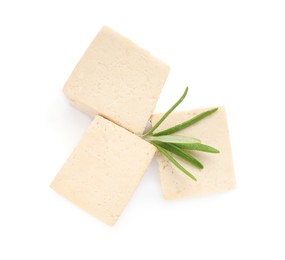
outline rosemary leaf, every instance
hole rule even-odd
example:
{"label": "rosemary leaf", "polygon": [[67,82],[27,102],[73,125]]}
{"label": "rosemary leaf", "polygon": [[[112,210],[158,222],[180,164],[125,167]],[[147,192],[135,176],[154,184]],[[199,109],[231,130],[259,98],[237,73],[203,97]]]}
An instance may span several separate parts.
{"label": "rosemary leaf", "polygon": [[151,142],[158,150],[160,152],[172,163],[180,170],[195,181],[197,181],[197,179],[188,171],[172,157],[165,149],[156,144],[152,142]]}
{"label": "rosemary leaf", "polygon": [[194,117],[184,122],[167,129],[153,134],[153,136],[155,136],[168,135],[176,132],[186,128],[195,123],[210,115],[218,110],[218,108],[214,108],[214,109],[209,110],[201,113]]}
{"label": "rosemary leaf", "polygon": [[192,164],[194,166],[200,169],[202,169],[204,168],[201,162],[198,161],[195,157],[184,151],[178,147],[173,144],[168,144],[160,143],[159,146],[171,152],[177,156],[181,158],[187,162]]}
{"label": "rosemary leaf", "polygon": [[178,143],[176,144],[179,148],[187,150],[193,150],[206,152],[211,153],[220,153],[220,151],[213,147],[203,144],[199,143],[185,144]]}
{"label": "rosemary leaf", "polygon": [[190,137],[177,135],[165,135],[161,136],[150,136],[144,139],[148,141],[153,141],[165,143],[173,143],[178,144],[176,143],[183,144],[187,144],[198,143],[202,142],[198,139]]}
{"label": "rosemary leaf", "polygon": [[186,96],[188,91],[188,87],[187,86],[183,94],[177,102],[169,109],[155,125],[146,133],[145,133],[143,137],[145,137],[152,134],[161,124],[175,108],[183,101]]}

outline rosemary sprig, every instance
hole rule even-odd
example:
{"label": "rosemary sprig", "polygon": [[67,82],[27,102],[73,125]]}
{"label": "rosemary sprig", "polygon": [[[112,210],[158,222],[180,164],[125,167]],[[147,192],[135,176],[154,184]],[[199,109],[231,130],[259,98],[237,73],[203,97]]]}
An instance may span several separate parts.
{"label": "rosemary sprig", "polygon": [[154,136],[167,135],[171,134],[186,128],[190,126],[215,112],[219,109],[218,108],[214,108],[214,109],[209,110],[199,114],[196,116],[186,121],[172,127],[154,134]]}
{"label": "rosemary sprig", "polygon": [[157,143],[156,144],[158,145],[166,150],[167,150],[172,153],[185,160],[186,162],[190,163],[196,167],[200,169],[203,169],[204,167],[201,162],[198,161],[195,157],[188,153],[184,151],[180,148],[173,144]]}
{"label": "rosemary sprig", "polygon": [[185,91],[178,101],[171,107],[151,129],[142,136],[145,140],[149,142],[156,147],[158,151],[162,153],[168,160],[184,173],[191,178],[196,181],[197,179],[176,160],[171,154],[179,157],[185,161],[202,170],[204,166],[192,155],[189,153],[194,150],[211,153],[220,153],[216,148],[200,143],[202,142],[197,138],[178,135],[171,135],[194,124],[198,122],[217,111],[219,108],[214,108],[207,111],[201,113],[190,119],[179,124],[159,132],[155,133],[154,132],[163,122],[178,105],[183,101],[186,96],[188,92],[188,87],[186,87]]}
{"label": "rosemary sprig", "polygon": [[188,92],[188,88],[187,86],[183,94],[177,102],[169,109],[155,125],[146,133],[145,134],[143,137],[145,137],[152,134],[161,124],[175,108],[183,101],[186,96]]}
{"label": "rosemary sprig", "polygon": [[181,148],[187,150],[193,150],[206,152],[211,153],[220,153],[220,151],[215,148],[204,144],[198,143],[190,143],[186,144],[178,143],[176,145]]}
{"label": "rosemary sprig", "polygon": [[172,157],[165,149],[154,143],[152,143],[158,150],[159,151],[171,162],[179,169],[195,181],[197,181],[197,180],[194,175],[193,175],[188,171]]}
{"label": "rosemary sprig", "polygon": [[160,142],[165,143],[186,144],[184,145],[189,144],[199,143],[202,142],[198,139],[190,137],[175,135],[165,135],[163,136],[150,136],[145,138],[145,140],[152,141]]}

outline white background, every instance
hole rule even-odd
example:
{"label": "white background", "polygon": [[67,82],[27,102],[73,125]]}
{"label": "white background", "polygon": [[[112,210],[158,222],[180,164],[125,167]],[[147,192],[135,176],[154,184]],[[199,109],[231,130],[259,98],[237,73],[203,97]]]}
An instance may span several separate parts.
{"label": "white background", "polygon": [[[285,1],[242,0],[236,1],[87,1],[8,1],[0,0],[0,161],[0,259],[226,259],[285,259],[285,157],[284,118],[285,106],[283,90],[285,86]],[[48,187],[50,183],[84,132],[90,121],[88,117],[70,107],[62,93],[64,83],[81,56],[102,25],[109,25],[169,64],[172,69],[155,111],[165,111],[181,94],[186,86],[190,87],[189,96],[179,109],[187,109],[223,105],[227,108],[238,189],[231,192],[210,196],[167,202],[162,197],[156,163],[153,162],[122,216],[114,227],[107,226],[60,197]]]}

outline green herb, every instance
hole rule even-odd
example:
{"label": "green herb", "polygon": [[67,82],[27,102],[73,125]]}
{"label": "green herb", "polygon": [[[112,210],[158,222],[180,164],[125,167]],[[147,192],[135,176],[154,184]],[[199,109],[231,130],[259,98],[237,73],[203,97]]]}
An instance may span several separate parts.
{"label": "green herb", "polygon": [[169,109],[155,125],[143,136],[145,137],[152,134],[161,124],[175,108],[183,101],[186,96],[188,92],[188,88],[187,86],[183,94],[179,100]]}
{"label": "green herb", "polygon": [[171,162],[179,169],[191,178],[196,181],[198,180],[188,171],[180,164],[163,148],[160,146],[154,143],[152,143],[158,150],[159,151]]}
{"label": "green herb", "polygon": [[167,135],[171,134],[186,128],[201,120],[206,117],[210,115],[218,110],[218,108],[214,108],[214,109],[209,110],[205,112],[199,114],[191,119],[188,120],[184,122],[167,129],[159,132],[155,134],[154,135],[154,136]]}
{"label": "green herb", "polygon": [[190,119],[172,127],[159,132],[155,133],[154,132],[163,122],[178,105],[183,101],[186,96],[188,92],[188,87],[186,87],[185,91],[178,101],[169,109],[153,127],[142,136],[145,140],[149,142],[156,147],[158,151],[162,153],[168,160],[184,173],[194,180],[198,180],[178,162],[171,154],[172,154],[180,158],[196,167],[196,168],[203,169],[204,166],[192,155],[189,153],[194,150],[211,153],[219,153],[219,151],[215,148],[202,143],[199,139],[192,137],[183,136],[179,135],[171,135],[177,132],[190,126],[198,122],[217,111],[219,108],[214,108],[199,114]]}
{"label": "green herb", "polygon": [[162,142],[167,143],[172,143],[189,144],[198,143],[202,142],[198,139],[190,137],[175,135],[166,135],[162,136],[154,136],[146,137],[145,140],[152,141]]}
{"label": "green herb", "polygon": [[188,162],[192,164],[196,167],[200,169],[202,169],[204,168],[201,162],[198,161],[195,157],[188,153],[184,151],[180,148],[173,144],[157,143],[156,144],[164,149],[169,151],[183,159]]}
{"label": "green herb", "polygon": [[210,153],[220,153],[220,151],[215,148],[208,145],[196,143],[197,144],[176,144],[178,147],[186,150],[194,151],[198,151]]}
{"label": "green herb", "polygon": [[218,152],[220,151],[215,148],[204,144],[198,143],[181,144],[177,143],[176,145],[181,148],[187,150],[193,150],[206,152],[211,153],[220,153]]}

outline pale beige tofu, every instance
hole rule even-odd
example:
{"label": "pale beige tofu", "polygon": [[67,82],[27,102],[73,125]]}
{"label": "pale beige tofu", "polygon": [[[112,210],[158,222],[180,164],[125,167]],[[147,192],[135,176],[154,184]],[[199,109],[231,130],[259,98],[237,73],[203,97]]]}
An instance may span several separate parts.
{"label": "pale beige tofu", "polygon": [[[204,166],[204,169],[200,170],[188,164],[180,159],[176,159],[180,163],[197,178],[197,182],[194,181],[178,169],[165,158],[162,154],[158,153],[157,157],[159,168],[162,190],[165,199],[174,199],[199,195],[202,195],[230,190],[235,187],[235,180],[230,142],[226,116],[224,107],[220,107],[218,111],[199,122],[177,133],[176,134],[194,137],[201,139],[202,143],[212,146],[218,149],[221,152],[218,154],[214,154],[195,151],[191,152]],[[163,130],[170,127],[187,120],[198,114],[207,110],[208,109],[199,109],[191,111],[172,113],[157,130]],[[161,115],[154,115],[152,118],[152,123],[154,124],[160,119]]]}
{"label": "pale beige tofu", "polygon": [[87,113],[92,117],[97,113],[134,133],[142,134],[151,116],[159,97],[161,91],[169,72],[169,66],[154,57],[147,51],[141,48],[131,41],[118,33],[107,27],[103,27],[97,35],[77,65],[64,86],[64,93],[70,99],[71,103],[81,110]]}
{"label": "pale beige tofu", "polygon": [[130,199],[141,179],[148,167],[155,153],[155,149],[152,145],[135,135],[100,116],[96,116],[79,143],[73,152],[51,184],[51,188],[61,195],[104,222],[110,225],[115,223]]}

